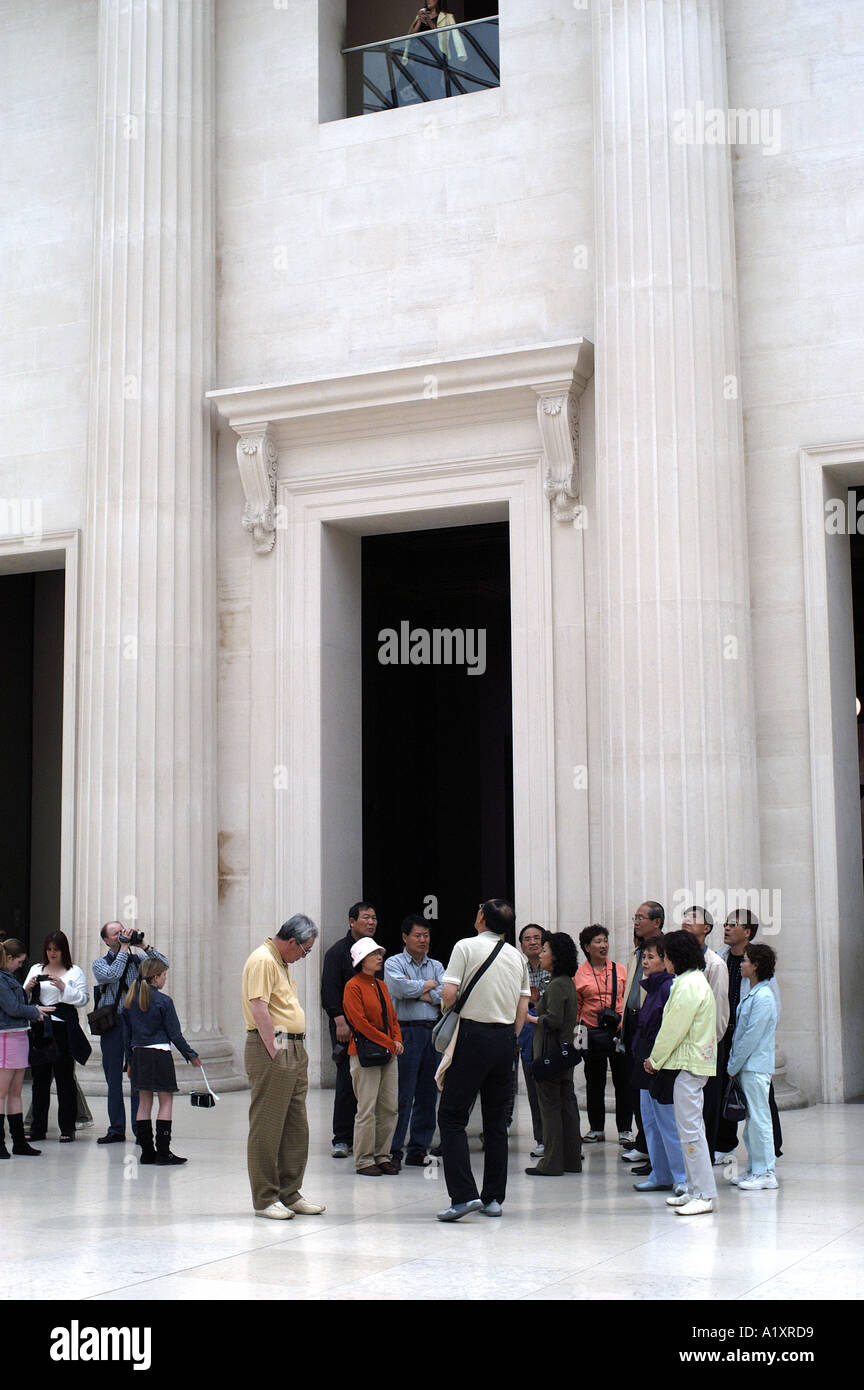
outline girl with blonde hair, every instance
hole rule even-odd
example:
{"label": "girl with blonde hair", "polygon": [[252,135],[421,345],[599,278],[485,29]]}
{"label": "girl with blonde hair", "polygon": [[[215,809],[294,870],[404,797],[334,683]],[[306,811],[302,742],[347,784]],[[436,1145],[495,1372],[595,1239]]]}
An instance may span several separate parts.
{"label": "girl with blonde hair", "polygon": [[[128,1071],[132,1087],[139,1095],[136,1132],[141,1149],[140,1163],[164,1166],[186,1163],[186,1159],[175,1155],[170,1150],[173,1095],[178,1089],[171,1047],[172,1042],[191,1065],[201,1066],[200,1058],[183,1037],[173,1000],[162,992],[168,969],[166,962],[149,956],[139,965],[138,978],[129,989],[120,1008],[120,1018],[123,1028]],[[155,1147],[151,1117],[154,1094],[158,1096]]]}

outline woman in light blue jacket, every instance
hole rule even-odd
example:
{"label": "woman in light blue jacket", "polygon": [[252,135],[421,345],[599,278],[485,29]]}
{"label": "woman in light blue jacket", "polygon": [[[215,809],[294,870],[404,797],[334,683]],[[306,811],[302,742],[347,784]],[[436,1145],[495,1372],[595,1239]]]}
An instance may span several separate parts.
{"label": "woman in light blue jacket", "polygon": [[778,1010],[771,983],[776,967],[776,955],[771,947],[755,943],[746,947],[741,966],[742,977],[749,982],[749,991],[738,1005],[732,1051],[728,1063],[728,1076],[739,1076],[747,1104],[748,1113],[743,1136],[749,1159],[748,1171],[731,1182],[743,1190],[777,1189],[778,1185],[774,1170],[775,1158],[772,1123],[768,1098],[775,1061],[775,1040]]}

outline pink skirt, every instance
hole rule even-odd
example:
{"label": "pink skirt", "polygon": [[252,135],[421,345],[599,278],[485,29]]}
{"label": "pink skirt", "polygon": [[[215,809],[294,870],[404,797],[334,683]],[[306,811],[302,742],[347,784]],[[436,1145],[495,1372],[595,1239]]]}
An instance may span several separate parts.
{"label": "pink skirt", "polygon": [[0,1031],[0,1069],[19,1069],[27,1067],[29,1055],[29,1031]]}

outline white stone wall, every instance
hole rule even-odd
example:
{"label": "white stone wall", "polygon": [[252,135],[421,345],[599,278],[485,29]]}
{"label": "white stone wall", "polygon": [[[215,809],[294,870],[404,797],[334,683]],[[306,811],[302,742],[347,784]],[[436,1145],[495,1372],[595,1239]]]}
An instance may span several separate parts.
{"label": "white stone wall", "polygon": [[53,0],[24,4],[15,2],[0,6],[0,127],[3,131],[2,182],[3,217],[0,224],[0,495],[0,530],[16,532],[15,500],[23,506],[17,515],[39,517],[43,532],[81,527],[86,510],[85,481],[89,383],[89,346],[95,156],[96,0],[58,4]]}
{"label": "white stone wall", "polygon": [[[755,145],[740,145],[733,154],[742,378],[747,476],[763,884],[782,890],[782,930],[772,942],[780,952],[784,1003],[782,1032],[793,1079],[813,1097],[820,1093],[817,1010],[814,1006],[815,920],[799,447],[864,438],[864,295],[864,204],[861,167],[861,101],[864,90],[864,8],[852,2],[812,5],[808,0],[726,0],[726,19],[730,107],[780,111],[779,151],[768,155]],[[847,1078],[848,1095],[864,1088],[864,1064],[859,1039],[857,1067]],[[860,1029],[858,1017],[843,1018],[843,1031]],[[860,934],[864,922],[845,923],[846,930]]]}
{"label": "white stone wall", "polygon": [[592,192],[590,17],[566,0],[505,0],[501,7],[502,88],[444,101],[318,125],[317,0],[293,0],[287,11],[258,0],[221,0],[217,24],[218,114],[219,386],[315,376],[583,335],[591,338],[593,287],[590,266]]}

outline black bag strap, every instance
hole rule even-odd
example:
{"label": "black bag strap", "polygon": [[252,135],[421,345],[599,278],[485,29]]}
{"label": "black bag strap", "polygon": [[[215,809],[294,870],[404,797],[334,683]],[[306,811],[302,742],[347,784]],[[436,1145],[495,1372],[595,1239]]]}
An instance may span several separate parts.
{"label": "black bag strap", "polygon": [[612,967],[612,985],[609,1008],[617,1012],[617,966],[613,960]]}
{"label": "black bag strap", "polygon": [[459,1015],[474,987],[502,949],[505,943],[502,936],[496,946],[472,977],[463,994],[454,1002],[453,1011]]}
{"label": "black bag strap", "polygon": [[389,1024],[384,996],[379,981],[375,979],[375,983],[378,994],[382,1012],[382,1031],[385,1035],[390,1036]]}

